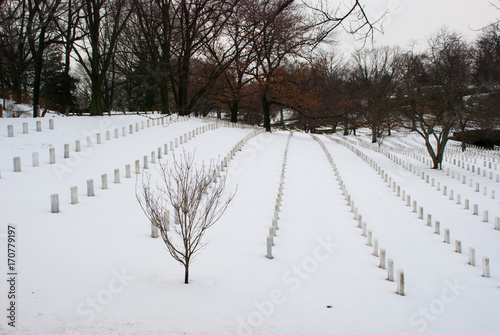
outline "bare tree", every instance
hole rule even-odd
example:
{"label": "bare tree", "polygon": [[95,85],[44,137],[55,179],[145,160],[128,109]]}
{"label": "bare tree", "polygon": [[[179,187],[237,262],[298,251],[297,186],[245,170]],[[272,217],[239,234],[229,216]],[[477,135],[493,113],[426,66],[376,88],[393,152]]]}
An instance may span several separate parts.
{"label": "bare tree", "polygon": [[253,6],[249,6],[248,11],[248,20],[254,25],[253,34],[249,35],[252,49],[255,54],[255,61],[256,65],[253,68],[253,76],[258,85],[259,90],[258,94],[262,108],[265,130],[271,132],[271,113],[273,106],[278,103],[273,86],[277,73],[280,69],[290,57],[298,57],[299,55],[311,41],[309,33],[309,28],[301,24],[305,18],[299,11],[297,6],[292,6],[293,1],[284,0],[275,2],[268,0],[252,0]]}
{"label": "bare tree", "polygon": [[91,87],[91,113],[94,115],[102,115],[104,110],[104,83],[108,74],[114,62],[115,53],[118,41],[123,31],[132,12],[132,8],[134,3],[129,0],[116,0],[112,1],[100,0],[85,0],[82,7],[83,18],[79,23],[79,30],[85,37],[78,41],[74,50],[76,54],[78,62],[82,65],[90,79]]}
{"label": "bare tree", "polygon": [[394,61],[397,59],[397,50],[385,47],[368,50],[363,50],[354,54],[354,65],[349,77],[348,83],[352,90],[357,93],[358,109],[363,118],[363,120],[372,131],[372,143],[376,143],[378,137],[382,135],[385,126],[389,121],[392,97],[395,88],[394,79],[398,71]]}
{"label": "bare tree", "polygon": [[133,100],[133,105],[150,107],[155,104],[158,95],[161,112],[168,115],[171,111],[171,95],[168,71],[170,67],[172,56],[172,48],[178,45],[174,41],[173,31],[174,17],[176,13],[174,0],[134,0],[135,4],[133,15],[125,32],[130,38],[122,42],[120,47],[126,49],[122,54],[130,58],[131,70],[129,75],[137,84],[132,85],[132,90],[141,92],[141,98]]}
{"label": "bare tree", "polygon": [[343,121],[348,115],[349,98],[345,83],[346,75],[348,71],[343,59],[342,55],[335,53],[328,53],[326,54],[321,54],[315,64],[317,79],[317,84],[321,89],[320,99],[321,107],[321,111],[324,116],[322,125],[326,126],[331,125],[333,134],[335,133],[339,122]]}
{"label": "bare tree", "polygon": [[474,100],[479,100],[478,106],[482,109],[481,121],[487,128],[496,127],[500,121],[500,91],[500,70],[498,66],[500,62],[500,21],[487,27],[475,43],[474,58],[474,75],[475,85],[481,96],[480,98]]}
{"label": "bare tree", "polygon": [[[189,284],[189,267],[195,256],[207,243],[203,238],[206,231],[220,219],[233,199],[236,193],[226,194],[225,189],[227,175],[222,175],[218,180],[215,166],[212,161],[207,167],[203,164],[198,168],[194,162],[194,154],[188,154],[184,153],[179,161],[174,156],[173,167],[168,168],[167,164],[160,165],[160,182],[153,185],[149,174],[143,174],[142,186],[136,193],[139,204],[153,226],[158,228],[171,256],[185,267],[185,275],[184,280],[185,284]],[[171,226],[165,217],[165,213],[169,208],[173,209],[173,212],[177,222]]]}
{"label": "bare tree", "polygon": [[402,126],[417,132],[425,140],[425,145],[433,162],[433,169],[441,169],[444,152],[452,130],[457,128],[460,123],[460,115],[467,111],[466,98],[469,93],[470,82],[468,73],[471,67],[468,57],[469,52],[467,46],[459,35],[446,30],[442,30],[429,40],[430,50],[426,55],[415,55],[410,51],[402,62],[405,72],[401,79],[400,94],[403,104],[399,119]]}
{"label": "bare tree", "polygon": [[50,0],[45,1],[39,0],[28,0],[27,4],[28,17],[27,32],[28,42],[34,66],[33,91],[33,117],[38,117],[37,112],[37,105],[39,105],[43,66],[45,53],[52,43],[59,43],[60,39],[60,35],[57,29],[56,21],[62,12],[62,5],[60,0]]}
{"label": "bare tree", "polygon": [[246,37],[253,28],[251,22],[246,21],[247,13],[246,8],[248,1],[240,1],[236,9],[235,14],[227,26],[226,33],[234,48],[234,58],[230,65],[223,74],[223,89],[221,94],[223,103],[227,104],[229,110],[231,115],[231,122],[238,122],[238,113],[242,106],[242,99],[249,94],[248,87],[253,78],[249,74],[254,63],[255,54],[252,50],[250,41]]}
{"label": "bare tree", "polygon": [[355,39],[366,43],[370,38],[373,42],[374,31],[382,31],[377,27],[379,22],[383,17],[375,18],[369,18],[365,11],[363,6],[359,0],[349,1],[348,3],[342,2],[335,7],[331,7],[331,2],[327,0],[302,0],[302,2],[314,15],[314,19],[312,26],[316,28],[320,28],[316,43],[317,44],[331,38],[333,33],[341,29],[349,34],[353,35]]}
{"label": "bare tree", "polygon": [[11,93],[12,99],[19,103],[23,103],[23,86],[25,89],[28,81],[28,74],[31,63],[31,56],[28,43],[27,27],[28,23],[27,8],[27,1],[19,1],[11,0],[0,3],[0,83],[3,90],[2,94],[4,98],[8,98]]}
{"label": "bare tree", "polygon": [[368,19],[359,1],[347,5],[343,4],[334,10],[330,8],[325,0],[314,1],[301,1],[300,5],[288,0],[274,1],[266,0],[252,0],[253,6],[247,12],[247,20],[254,22],[253,34],[249,36],[251,40],[255,57],[254,78],[258,82],[259,96],[262,106],[264,125],[267,131],[271,131],[270,116],[273,105],[278,103],[273,94],[274,77],[277,71],[291,59],[299,59],[313,50],[321,43],[329,38],[336,29],[341,28],[354,35],[365,39],[371,35],[374,29],[373,25]]}
{"label": "bare tree", "polygon": [[64,7],[65,12],[60,17],[58,21],[56,22],[61,35],[61,43],[63,44],[64,52],[64,61],[63,84],[64,91],[62,99],[64,107],[65,108],[69,107],[71,94],[71,77],[70,73],[71,63],[71,55],[73,52],[75,42],[82,38],[85,33],[77,31],[80,19],[81,8],[83,4],[83,0],[68,0]]}

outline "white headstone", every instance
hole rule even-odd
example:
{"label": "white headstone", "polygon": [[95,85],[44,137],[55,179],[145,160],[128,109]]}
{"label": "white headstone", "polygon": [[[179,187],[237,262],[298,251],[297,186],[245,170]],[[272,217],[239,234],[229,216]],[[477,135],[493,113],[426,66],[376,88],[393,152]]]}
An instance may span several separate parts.
{"label": "white headstone", "polygon": [[435,234],[438,234],[439,236],[440,232],[440,223],[439,221],[435,221]]}
{"label": "white headstone", "polygon": [[19,157],[14,157],[13,160],[13,168],[14,172],[21,172],[21,158]]}
{"label": "white headstone", "polygon": [[267,238],[267,251],[266,258],[271,259],[273,259],[272,252],[272,245],[273,243],[272,238],[273,237],[269,236]]}
{"label": "white headstone", "polygon": [[32,156],[33,167],[39,167],[39,154],[38,152],[34,152],[33,151]]}
{"label": "white headstone", "polygon": [[94,184],[93,179],[89,179],[88,181],[87,179],[87,196],[91,197],[95,196],[94,189]]}
{"label": "white headstone", "polygon": [[158,232],[158,228],[155,225],[151,224],[151,237],[154,238],[158,238],[159,234]]}
{"label": "white headstone", "polygon": [[140,162],[141,161],[137,160],[135,162],[135,172],[136,174],[140,174]]}
{"label": "white headstone", "polygon": [[380,248],[380,263],[379,267],[383,269],[386,269],[386,250],[382,248],[381,250]]}
{"label": "white headstone", "polygon": [[398,269],[397,272],[397,294],[404,296],[405,295],[404,290],[404,273],[402,269]]}
{"label": "white headstone", "polygon": [[55,155],[55,148],[49,148],[49,163],[51,164],[55,164],[56,160]]}
{"label": "white headstone", "polygon": [[471,247],[469,249],[469,263],[471,266],[475,266],[475,248]]}
{"label": "white headstone", "polygon": [[489,278],[490,276],[490,264],[489,259],[488,257],[484,257],[482,258],[483,272],[483,277]]}
{"label": "white headstone", "polygon": [[444,243],[445,243],[449,244],[450,242],[450,232],[449,228],[445,228],[444,231]]}
{"label": "white headstone", "polygon": [[392,258],[389,258],[387,261],[387,280],[393,282],[394,280],[394,262]]}
{"label": "white headstone", "polygon": [[71,204],[77,204],[78,202],[78,190],[77,186],[73,186],[70,188],[71,200]]}
{"label": "white headstone", "polygon": [[70,145],[68,144],[64,144],[64,158],[69,158],[70,156]]}
{"label": "white headstone", "polygon": [[120,171],[119,169],[115,169],[114,172],[114,183],[120,183]]}
{"label": "white headstone", "polygon": [[103,190],[108,189],[107,174],[102,174],[101,177],[101,187]]}
{"label": "white headstone", "polygon": [[59,195],[57,194],[52,194],[51,197],[51,213],[59,213]]}

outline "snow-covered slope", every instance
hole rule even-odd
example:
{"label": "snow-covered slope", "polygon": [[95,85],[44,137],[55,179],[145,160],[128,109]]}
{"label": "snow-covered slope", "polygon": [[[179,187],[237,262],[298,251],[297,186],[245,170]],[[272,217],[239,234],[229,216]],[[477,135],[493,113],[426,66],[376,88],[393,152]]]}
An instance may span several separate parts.
{"label": "snow-covered slope", "polygon": [[[495,164],[490,169],[486,158],[486,177],[448,162],[443,172],[435,171],[409,152],[421,147],[419,140],[407,134],[385,138],[382,150],[354,137],[318,136],[337,168],[337,175],[323,148],[309,134],[295,133],[290,138],[285,169],[284,187],[272,260],[266,258],[266,241],[274,214],[288,132],[262,133],[250,139],[229,163],[228,191],[237,189],[236,197],[223,218],[206,233],[210,243],[191,266],[191,284],[183,285],[183,268],[170,257],[162,240],[150,238],[150,225],[137,203],[135,163],[138,159],[142,170],[146,155],[150,173],[155,173],[157,164],[151,163],[151,153],[168,146],[168,153],[160,162],[171,162],[170,143],[198,128],[199,134],[176,148],[173,153],[194,152],[198,161],[223,159],[238,142],[256,133],[252,128],[235,128],[209,120],[194,119],[157,121],[150,118],[138,116],[86,117],[54,117],[54,130],[48,129],[48,119],[0,119],[0,232],[2,272],[7,276],[7,253],[8,225],[16,226],[16,299],[8,298],[9,285],[6,280],[0,281],[1,310],[0,333],[13,334],[361,334],[492,334],[498,332],[500,321],[496,316],[500,307],[500,231],[494,229],[494,220],[500,213],[498,199],[491,199],[491,190],[500,196],[500,183],[496,182]],[[342,182],[363,221],[397,268],[405,271],[405,296],[396,294],[396,283],[387,280],[387,271],[379,267],[380,259],[368,245],[341,188]],[[375,164],[425,211],[423,221],[378,173]],[[7,309],[13,299],[16,304],[16,329],[8,326]],[[50,194],[60,194],[60,213],[50,213]],[[482,277],[482,259],[486,255],[491,261],[491,278]],[[79,203],[70,203],[71,186],[78,186]],[[95,197],[86,197],[88,179],[94,179]],[[412,165],[419,175],[394,162],[395,157]],[[451,229],[451,244],[442,243],[444,228]],[[20,157],[22,172],[13,172],[13,157]],[[469,265],[469,247],[475,247],[476,266]],[[32,152],[39,152],[40,167],[32,167]],[[49,148],[55,148],[57,164],[49,164]],[[101,189],[101,174],[107,174],[109,189]],[[455,192],[453,200],[443,194],[444,185]],[[120,169],[120,183],[113,183],[114,169]],[[462,242],[462,255],[455,252],[455,239]],[[434,234],[435,220],[440,221],[442,235]],[[14,125],[14,137],[7,137],[7,125]],[[70,144],[70,158],[64,158],[64,144]],[[482,156],[477,155],[475,166],[484,168]],[[126,178],[125,165],[131,165],[131,178]],[[426,214],[432,214],[432,227],[427,227]],[[81,141],[82,152],[75,152],[77,139]],[[42,132],[36,132],[36,121],[42,121]],[[479,215],[472,215],[473,204],[479,206]],[[28,123],[28,134],[23,134],[23,121]],[[488,210],[489,222],[484,222],[483,210]],[[471,209],[464,209],[465,198],[469,200]],[[434,183],[434,187],[424,179],[427,174]],[[102,143],[97,145],[97,133],[101,133]],[[481,192],[475,192],[475,183],[480,183]],[[461,194],[461,204],[457,204],[456,194]],[[87,136],[91,137],[91,146],[87,147]]]}

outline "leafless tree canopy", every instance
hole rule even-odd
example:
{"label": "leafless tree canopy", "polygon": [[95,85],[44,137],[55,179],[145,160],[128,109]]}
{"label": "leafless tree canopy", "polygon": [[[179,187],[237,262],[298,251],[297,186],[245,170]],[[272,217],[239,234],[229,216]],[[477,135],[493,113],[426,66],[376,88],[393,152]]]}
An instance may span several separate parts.
{"label": "leafless tree canopy", "polygon": [[373,18],[369,18],[359,0],[352,1],[348,3],[342,2],[334,7],[331,6],[331,1],[325,0],[318,0],[314,1],[308,0],[302,0],[305,6],[311,10],[315,14],[313,26],[319,28],[318,42],[322,41],[328,38],[340,28],[346,32],[353,35],[358,40],[366,41],[373,40],[374,32],[380,30],[377,24],[382,17]]}
{"label": "leafless tree canopy", "polygon": [[[161,164],[159,171],[159,182],[153,184],[151,174],[143,173],[142,183],[137,190],[137,198],[144,212],[153,226],[158,228],[171,256],[185,267],[185,283],[189,283],[189,267],[195,256],[207,243],[204,239],[204,233],[220,219],[233,199],[235,193],[227,194],[225,188],[227,175],[223,174],[218,179],[216,175],[217,170],[213,162],[208,165],[197,166],[194,162],[194,154],[188,154],[184,152],[179,160],[174,156],[171,168],[166,164]],[[165,214],[169,210],[173,211],[175,223],[171,224]]]}

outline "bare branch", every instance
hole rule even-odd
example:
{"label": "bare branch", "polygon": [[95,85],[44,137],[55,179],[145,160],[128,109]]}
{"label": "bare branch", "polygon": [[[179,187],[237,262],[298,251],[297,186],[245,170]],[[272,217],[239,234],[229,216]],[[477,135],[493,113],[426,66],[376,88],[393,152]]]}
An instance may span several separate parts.
{"label": "bare branch", "polygon": [[336,9],[332,10],[328,7],[326,0],[319,0],[318,4],[314,6],[310,4],[306,0],[302,0],[302,3],[316,14],[317,21],[313,24],[318,27],[322,27],[322,31],[318,39],[318,43],[323,41],[340,27],[346,32],[354,36],[356,40],[361,40],[364,42],[363,47],[368,39],[369,40],[373,41],[375,31],[383,32],[381,29],[376,26],[387,13],[386,11],[381,17],[377,18],[373,21],[369,18],[365,10],[359,0],[355,0],[354,3],[347,5],[344,3],[340,4]]}
{"label": "bare branch", "polygon": [[[216,175],[217,171],[216,166],[213,161],[206,167],[203,163],[199,168],[194,162],[194,154],[188,154],[184,152],[179,160],[174,156],[172,166],[165,164],[160,165],[159,172],[160,181],[152,186],[150,174],[143,173],[141,187],[136,187],[136,196],[139,203],[146,216],[153,226],[158,228],[170,254],[177,261],[185,266],[185,283],[189,283],[189,267],[195,256],[207,243],[204,239],[205,232],[220,219],[234,198],[235,193],[225,194],[226,173],[217,179]],[[165,214],[169,208],[172,209],[175,223],[171,226],[168,218],[165,220]]]}

